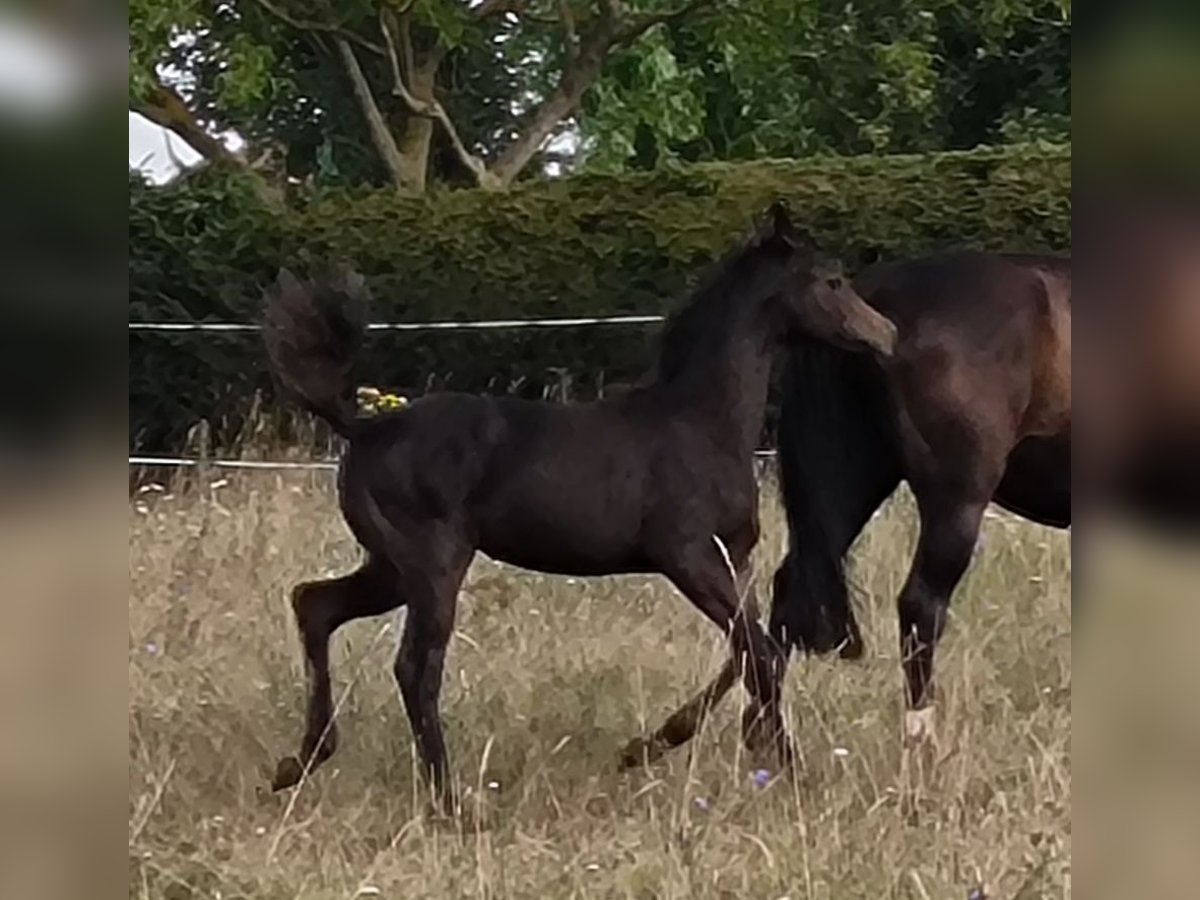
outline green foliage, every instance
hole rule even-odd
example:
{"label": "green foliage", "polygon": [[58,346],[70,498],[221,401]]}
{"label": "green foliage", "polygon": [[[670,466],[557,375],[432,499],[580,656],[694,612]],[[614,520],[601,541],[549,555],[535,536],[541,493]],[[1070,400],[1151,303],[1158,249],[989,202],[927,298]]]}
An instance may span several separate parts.
{"label": "green foliage", "polygon": [[[256,320],[262,289],[282,264],[312,272],[329,263],[346,260],[363,272],[374,295],[373,320],[404,321],[662,313],[681,301],[704,265],[744,235],[755,216],[778,196],[790,201],[797,218],[852,269],[875,260],[958,246],[1017,250],[1066,249],[1070,241],[1070,154],[1067,148],[1045,144],[950,154],[713,164],[625,175],[591,175],[525,186],[500,195],[467,190],[404,198],[392,192],[329,192],[300,211],[268,212],[246,184],[212,175],[160,190],[131,185],[130,242],[131,320]],[[593,394],[599,384],[632,380],[650,363],[652,330],[615,327],[484,332],[383,333],[372,336],[362,380],[417,392],[431,386],[540,395],[569,378],[575,396]],[[255,389],[269,389],[257,335],[136,334],[131,337],[131,440],[135,446],[169,450],[199,416],[235,423]]]}
{"label": "green foliage", "polygon": [[[597,82],[583,95],[582,108],[558,123],[553,135],[578,138],[555,147],[573,171],[613,172],[654,168],[666,163],[840,154],[924,152],[1039,139],[1063,141],[1070,137],[1071,5],[1065,0],[724,0],[649,30],[630,46],[614,48]],[[583,36],[600,17],[600,0],[535,0],[476,16],[479,5],[456,0],[354,0],[326,6],[302,0],[236,0],[214,5],[188,0],[134,0],[130,7],[130,100],[135,107],[153,84],[155,71],[169,73],[197,121],[217,132],[233,130],[246,139],[252,155],[270,148],[291,175],[323,187],[386,184],[390,180],[331,40],[330,27],[358,37],[354,51],[389,128],[399,141],[412,132],[413,117],[392,93],[392,72],[381,49],[380,9],[405,14],[417,60],[436,58],[436,93],[470,151],[493,161],[527,124],[527,114],[559,86],[568,67],[567,33]],[[469,177],[441,134],[433,139],[426,168],[429,184],[466,184]],[[631,0],[621,5],[634,14],[679,11],[685,0]],[[570,10],[572,29],[562,25],[563,10]]]}
{"label": "green foliage", "polygon": [[[688,18],[623,54],[627,59],[610,66],[598,89],[589,96],[581,122],[589,166],[647,168],[676,157],[690,161],[958,149],[1037,137],[1061,141],[1069,139],[1071,68],[1071,9],[1060,0],[858,0],[848,3],[825,0],[752,0],[723,5],[718,15]],[[687,127],[678,125],[681,111],[686,111]],[[654,66],[639,62],[652,53]]]}

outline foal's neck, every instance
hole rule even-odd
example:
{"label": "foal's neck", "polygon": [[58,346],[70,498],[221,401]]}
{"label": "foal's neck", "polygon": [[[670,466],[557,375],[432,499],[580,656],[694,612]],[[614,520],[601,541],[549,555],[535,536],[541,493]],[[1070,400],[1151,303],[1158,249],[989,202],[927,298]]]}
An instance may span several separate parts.
{"label": "foal's neck", "polygon": [[705,425],[716,443],[748,456],[754,452],[761,436],[772,364],[778,340],[763,303],[744,303],[730,308],[723,321],[713,323],[711,333],[695,343],[677,374],[659,386],[674,408]]}

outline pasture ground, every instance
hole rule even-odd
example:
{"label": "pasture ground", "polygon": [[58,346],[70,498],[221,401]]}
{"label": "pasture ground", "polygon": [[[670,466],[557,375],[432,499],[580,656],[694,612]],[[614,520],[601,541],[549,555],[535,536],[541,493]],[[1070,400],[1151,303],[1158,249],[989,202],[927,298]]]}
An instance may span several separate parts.
{"label": "pasture ground", "polygon": [[[342,741],[336,756],[295,793],[271,794],[265,789],[277,757],[295,752],[303,724],[304,672],[287,596],[296,581],[348,570],[358,552],[336,509],[329,473],[206,475],[194,487],[144,491],[131,502],[129,634],[130,897],[144,898],[548,898],[920,898],[964,898],[980,884],[992,898],[1070,897],[1071,573],[1069,536],[990,512],[977,560],[960,587],[940,656],[939,748],[910,752],[901,744],[902,688],[893,603],[906,571],[913,535],[909,498],[896,497],[859,540],[852,574],[869,652],[862,662],[794,659],[786,690],[788,717],[801,757],[800,776],[757,786],[738,739],[739,687],[693,745],[642,772],[617,773],[617,751],[698,688],[719,667],[725,649],[713,627],[660,577],[569,579],[520,572],[479,558],[464,588],[442,696],[452,763],[483,826],[461,831],[425,818],[408,725],[390,672],[399,621],[394,617],[352,623],[334,640],[333,667]],[[786,538],[773,489],[764,485],[764,537],[758,549],[756,585],[762,600]]]}

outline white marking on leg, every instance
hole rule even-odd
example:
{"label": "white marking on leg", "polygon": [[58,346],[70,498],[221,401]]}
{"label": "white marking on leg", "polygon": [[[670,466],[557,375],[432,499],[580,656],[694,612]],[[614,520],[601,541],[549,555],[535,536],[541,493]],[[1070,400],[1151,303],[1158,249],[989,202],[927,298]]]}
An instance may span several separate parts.
{"label": "white marking on leg", "polygon": [[905,729],[906,737],[912,741],[921,741],[932,740],[936,739],[934,707],[930,706],[917,710],[907,710],[905,716]]}

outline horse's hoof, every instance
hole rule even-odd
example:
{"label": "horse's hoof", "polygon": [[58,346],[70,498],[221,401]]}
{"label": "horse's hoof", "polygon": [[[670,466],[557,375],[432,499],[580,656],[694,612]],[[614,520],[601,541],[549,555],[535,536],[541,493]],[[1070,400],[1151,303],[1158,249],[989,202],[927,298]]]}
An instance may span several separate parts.
{"label": "horse's hoof", "polygon": [[907,710],[905,714],[905,738],[911,745],[936,743],[936,735],[934,711],[934,707],[930,706],[917,710]]}
{"label": "horse's hoof", "polygon": [[297,758],[289,756],[281,759],[277,765],[276,772],[271,784],[272,791],[276,792],[293,787],[300,782],[303,776],[303,767]]}

